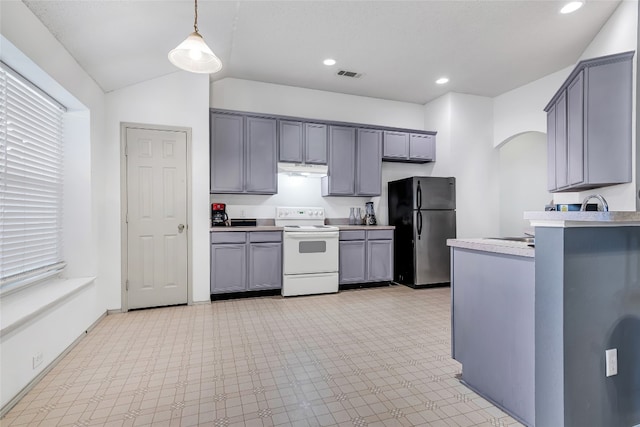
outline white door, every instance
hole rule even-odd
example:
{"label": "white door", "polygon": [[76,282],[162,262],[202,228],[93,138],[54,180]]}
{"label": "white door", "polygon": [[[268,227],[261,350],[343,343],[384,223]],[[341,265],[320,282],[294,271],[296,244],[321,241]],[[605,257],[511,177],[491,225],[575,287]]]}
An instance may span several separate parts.
{"label": "white door", "polygon": [[128,232],[127,237],[127,293],[129,309],[162,306],[187,303],[187,225],[186,132],[127,128],[126,135]]}

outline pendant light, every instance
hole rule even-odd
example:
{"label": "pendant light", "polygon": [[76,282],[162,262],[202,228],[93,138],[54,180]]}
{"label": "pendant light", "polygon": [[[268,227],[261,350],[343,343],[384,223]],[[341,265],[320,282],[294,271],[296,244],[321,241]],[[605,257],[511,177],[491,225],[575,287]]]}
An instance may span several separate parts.
{"label": "pendant light", "polygon": [[197,20],[197,0],[195,0],[195,8],[194,31],[180,44],[174,49],[169,52],[168,57],[171,63],[180,68],[187,71],[197,73],[213,73],[217,72],[222,68],[222,64],[220,60],[212,51],[208,46],[198,31]]}

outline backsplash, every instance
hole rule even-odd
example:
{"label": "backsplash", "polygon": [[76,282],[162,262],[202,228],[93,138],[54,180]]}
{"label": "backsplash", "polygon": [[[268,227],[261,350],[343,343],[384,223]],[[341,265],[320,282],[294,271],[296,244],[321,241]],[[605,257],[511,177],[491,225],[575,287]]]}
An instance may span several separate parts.
{"label": "backsplash", "polygon": [[228,194],[210,194],[210,203],[219,202],[227,204],[227,212],[230,218],[275,218],[275,207],[282,206],[321,207],[325,209],[325,218],[349,218],[350,207],[360,207],[364,213],[365,202],[372,201],[377,214],[379,197],[321,197],[321,179],[316,177],[303,177],[278,174],[278,195],[250,195]]}

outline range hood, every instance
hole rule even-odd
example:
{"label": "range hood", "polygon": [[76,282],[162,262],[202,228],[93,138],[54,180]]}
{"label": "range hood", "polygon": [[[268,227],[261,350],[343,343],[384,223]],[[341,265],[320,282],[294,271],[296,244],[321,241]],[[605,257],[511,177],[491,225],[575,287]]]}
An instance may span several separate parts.
{"label": "range hood", "polygon": [[296,176],[320,177],[327,176],[328,170],[328,166],[326,165],[299,164],[295,163],[278,163],[278,173]]}

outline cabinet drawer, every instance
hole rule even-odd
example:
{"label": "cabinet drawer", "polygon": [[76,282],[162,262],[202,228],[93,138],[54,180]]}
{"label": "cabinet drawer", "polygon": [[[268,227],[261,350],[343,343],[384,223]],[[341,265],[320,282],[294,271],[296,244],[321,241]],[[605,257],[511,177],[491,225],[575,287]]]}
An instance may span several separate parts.
{"label": "cabinet drawer", "polygon": [[211,244],[224,243],[246,243],[246,232],[211,232]]}
{"label": "cabinet drawer", "polygon": [[394,235],[394,230],[367,230],[367,236],[368,240],[388,240],[393,239]]}
{"label": "cabinet drawer", "polygon": [[251,243],[274,242],[282,242],[282,232],[278,231],[268,231],[264,232],[249,232],[249,240]]}
{"label": "cabinet drawer", "polygon": [[349,231],[340,231],[339,236],[339,240],[345,241],[354,240],[364,240],[365,238],[365,230],[351,230]]}

